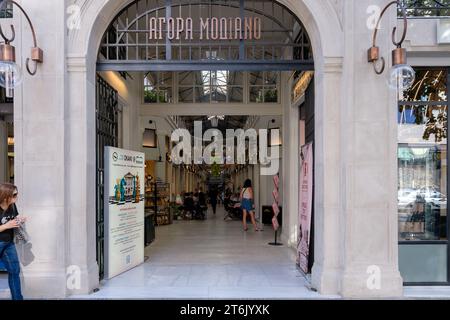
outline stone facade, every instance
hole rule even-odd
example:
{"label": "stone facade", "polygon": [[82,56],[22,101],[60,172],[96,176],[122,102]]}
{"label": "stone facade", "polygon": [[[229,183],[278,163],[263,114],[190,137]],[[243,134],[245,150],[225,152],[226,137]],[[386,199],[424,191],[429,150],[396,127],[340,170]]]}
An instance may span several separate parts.
{"label": "stone facade", "polygon": [[[402,279],[398,270],[397,207],[397,173],[396,169],[397,122],[395,94],[389,91],[384,78],[376,75],[366,60],[367,50],[371,43],[372,30],[366,26],[368,5],[386,5],[387,0],[279,0],[301,19],[307,30],[314,50],[316,99],[315,236],[316,259],[312,274],[312,285],[322,294],[339,294],[345,297],[396,297],[402,295]],[[39,43],[45,53],[45,60],[35,77],[26,76],[23,85],[15,92],[16,180],[22,195],[20,210],[31,217],[29,224],[36,261],[24,269],[25,296],[60,298],[75,294],[87,294],[98,286],[98,268],[96,262],[95,187],[96,183],[95,140],[95,82],[97,51],[103,34],[113,17],[131,1],[113,0],[21,0],[34,23]],[[290,230],[297,220],[298,181],[290,178],[298,176],[298,110],[288,106],[283,112],[284,138],[284,212],[290,212],[284,220],[285,230]],[[15,22],[22,33],[16,42],[19,58],[24,62],[30,46],[29,30],[24,17],[17,16]],[[81,23],[79,29],[67,30],[67,7],[74,4],[80,7]],[[66,285],[67,267],[77,265],[81,271],[81,289],[72,289]],[[369,266],[378,266],[381,271],[381,288],[372,291],[367,285]],[[379,33],[379,42],[387,57],[391,48],[389,27]],[[384,25],[394,27],[397,13],[393,9],[385,18]],[[288,243],[289,233],[282,236]]]}

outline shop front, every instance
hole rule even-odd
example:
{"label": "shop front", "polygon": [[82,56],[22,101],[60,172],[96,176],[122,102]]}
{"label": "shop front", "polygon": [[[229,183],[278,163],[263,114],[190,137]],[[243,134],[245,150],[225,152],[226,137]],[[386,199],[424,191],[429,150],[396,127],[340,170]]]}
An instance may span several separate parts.
{"label": "shop front", "polygon": [[398,127],[399,144],[398,149],[398,172],[399,180],[398,203],[399,227],[399,262],[404,282],[408,285],[448,285],[450,270],[448,264],[449,255],[448,236],[447,207],[448,191],[447,187],[448,179],[448,154],[447,135],[448,87],[450,83],[449,69],[445,67],[415,67],[417,77],[415,83],[411,89],[404,93],[399,102]]}
{"label": "shop front", "polygon": [[[16,182],[23,195],[20,209],[33,216],[28,229],[33,238],[34,262],[24,268],[26,294],[31,297],[64,297],[76,294],[87,294],[98,288],[102,273],[101,246],[104,231],[101,212],[103,178],[99,145],[121,145],[128,149],[139,151],[142,147],[142,131],[141,116],[146,116],[146,126],[154,116],[234,116],[251,115],[280,117],[283,134],[282,162],[283,216],[281,241],[295,250],[298,238],[300,152],[303,142],[314,141],[314,261],[311,272],[311,286],[321,294],[336,294],[345,297],[397,297],[403,294],[403,280],[399,270],[399,230],[422,229],[420,224],[398,221],[398,163],[417,168],[425,166],[432,182],[440,188],[424,192],[445,192],[444,174],[437,160],[447,150],[439,143],[426,150],[421,147],[398,145],[398,126],[395,94],[373,70],[366,57],[373,30],[367,27],[367,8],[373,5],[384,6],[387,1],[318,1],[314,0],[246,1],[213,1],[203,4],[184,1],[76,1],[68,12],[65,2],[23,0],[23,4],[33,18],[48,62],[41,65],[35,78],[25,77],[23,86],[16,89],[14,120],[15,130]],[[305,114],[300,111],[297,99],[292,99],[293,78],[288,77],[289,71],[313,71],[314,90],[307,93],[310,103]],[[302,28],[308,43],[300,41],[283,51],[278,38],[275,46],[263,38],[288,20],[294,19],[293,27],[285,31],[291,36]],[[223,70],[243,74],[243,82],[226,83],[228,87],[242,88],[243,95],[223,95],[224,89],[211,80],[211,73]],[[99,99],[118,105],[117,112],[106,119],[106,126],[99,127]],[[188,80],[207,69],[210,89],[223,94],[197,95],[196,88],[206,84]],[[440,255],[447,246],[442,234],[433,229],[426,236],[438,242],[435,248]],[[386,46],[392,38],[389,30],[380,30],[377,38]],[[123,87],[123,78],[143,80],[130,91]],[[418,183],[404,177],[401,183],[403,190],[418,188]],[[263,75],[280,72],[281,82],[277,85]],[[254,72],[263,72],[262,83],[248,81]],[[386,19],[386,24],[397,25],[396,13],[394,9]],[[401,230],[400,240],[416,241],[419,235],[412,236]],[[150,82],[136,76],[144,72],[156,73]],[[29,47],[27,37],[22,37],[18,45],[18,51]],[[223,96],[229,108],[217,107],[217,96]],[[400,244],[400,261],[408,254],[409,247]],[[215,45],[214,41],[237,42],[236,47]],[[441,210],[432,210],[441,224],[445,216]],[[70,19],[77,17],[81,23],[66,24],[67,11]],[[23,31],[26,22],[17,17],[19,29]],[[71,285],[75,269],[79,286]],[[118,95],[108,94],[108,86],[114,88]],[[165,73],[171,73],[171,86],[166,80]],[[166,31],[172,39],[159,39]],[[281,89],[277,98],[273,91],[278,85]],[[223,7],[231,13],[222,18]],[[245,107],[230,98],[245,101]],[[52,226],[43,234],[42,225]],[[150,29],[153,42],[145,35]],[[44,18],[42,12],[55,12]],[[413,280],[406,269],[405,278]],[[117,136],[121,130],[130,134]],[[250,39],[254,45],[244,46]],[[192,12],[183,16],[184,9]],[[105,81],[98,80],[99,72]],[[272,26],[263,22],[270,19]]]}

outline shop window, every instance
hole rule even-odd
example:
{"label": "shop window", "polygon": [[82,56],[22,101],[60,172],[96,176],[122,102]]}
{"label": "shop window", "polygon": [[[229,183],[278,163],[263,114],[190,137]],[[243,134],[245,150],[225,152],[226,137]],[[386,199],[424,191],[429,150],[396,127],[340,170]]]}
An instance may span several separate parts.
{"label": "shop window", "polygon": [[[448,229],[447,210],[448,189],[447,185],[448,177],[448,142],[447,138],[448,92],[449,75],[447,68],[416,68],[417,77],[415,83],[410,90],[404,92],[398,107],[398,196],[398,219],[400,247],[399,252],[399,263],[403,278],[408,283],[448,283],[447,251],[443,247],[448,248]],[[434,252],[440,256],[434,256],[429,260],[434,263],[423,263],[425,258],[430,252]]]}
{"label": "shop window", "polygon": [[415,82],[411,88],[403,93],[402,101],[420,101],[433,102],[448,101],[447,92],[447,83],[448,73],[446,69],[418,69],[416,72],[416,78]]}
{"label": "shop window", "polygon": [[173,89],[172,72],[149,72],[144,78],[144,103],[173,103]]}
{"label": "shop window", "polygon": [[7,5],[6,3],[6,8],[2,10],[0,10],[0,18],[3,19],[9,19],[13,18],[13,5],[12,3],[8,3]]}
{"label": "shop window", "polygon": [[[407,16],[412,17],[431,17],[450,16],[450,0],[401,0],[402,4],[406,8],[406,12]],[[400,9],[398,13],[400,17],[402,15],[401,10]]]}
{"label": "shop window", "polygon": [[0,88],[0,103],[13,103],[14,101],[14,99],[12,98],[10,98],[6,96],[6,92],[5,88],[1,87]]}

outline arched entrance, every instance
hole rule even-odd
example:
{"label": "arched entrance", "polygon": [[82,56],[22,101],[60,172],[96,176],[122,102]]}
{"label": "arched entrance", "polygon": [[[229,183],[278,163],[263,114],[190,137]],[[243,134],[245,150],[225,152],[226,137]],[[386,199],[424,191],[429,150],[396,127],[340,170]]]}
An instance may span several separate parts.
{"label": "arched entrance", "polygon": [[[290,80],[298,81],[304,71],[314,71],[313,54],[309,38],[301,21],[284,6],[272,1],[182,1],[158,3],[142,0],[133,2],[118,13],[103,36],[99,51],[97,72],[116,71],[125,79],[133,72],[132,77],[144,78],[145,99],[140,112],[151,114],[155,108],[165,109],[182,108],[185,116],[202,114],[198,110],[200,104],[207,104],[203,109],[206,115],[219,115],[233,116],[231,108],[247,108],[249,115],[265,116],[259,107],[278,108],[280,116],[290,104],[289,98],[280,97],[289,91],[281,88],[291,87]],[[100,276],[103,277],[104,245],[103,152],[105,145],[117,146],[118,124],[114,123],[118,106],[113,87],[116,80],[110,80],[112,86],[108,88],[103,79],[99,78],[97,88],[97,257],[100,269]],[[286,225],[286,230],[295,229],[295,220]],[[160,111],[159,114],[167,116],[172,113]],[[291,74],[280,74],[289,70]]]}
{"label": "arched entrance", "polygon": [[[69,102],[71,110],[82,110],[81,114],[74,112],[72,126],[77,126],[84,134],[70,142],[69,154],[82,155],[88,164],[77,171],[69,171],[68,178],[72,187],[85,190],[81,207],[83,214],[80,218],[86,225],[87,238],[76,245],[82,249],[73,253],[72,260],[83,261],[82,275],[84,280],[82,287],[78,292],[88,292],[98,285],[98,273],[96,260],[95,237],[96,233],[95,222],[95,174],[96,170],[95,153],[95,114],[93,106],[95,102],[95,94],[97,50],[100,46],[104,33],[112,20],[127,4],[110,1],[101,4],[97,1],[90,1],[85,3],[82,13],[88,13],[80,30],[73,32],[69,35],[68,57],[69,87],[70,93],[82,99],[73,99]],[[317,126],[316,139],[316,160],[316,188],[321,191],[327,178],[324,172],[340,159],[337,153],[325,154],[323,126],[333,119],[327,119],[328,115],[324,111],[326,103],[337,104],[335,96],[329,95],[332,84],[340,80],[342,61],[342,33],[338,18],[334,9],[328,2],[308,1],[279,1],[292,11],[303,23],[310,37],[314,54],[315,68],[318,75],[315,80],[316,84],[316,122]],[[330,220],[324,218],[329,214],[325,208],[329,207],[321,192],[316,192],[316,263],[313,272],[313,283],[318,290],[324,293],[337,293],[339,284],[336,273],[339,263],[339,252],[332,250],[332,246],[328,247],[323,231],[328,223],[335,228],[340,228],[334,217]],[[295,195],[298,182],[290,180],[286,189],[286,211],[296,212],[297,204]],[[293,153],[287,154],[285,167],[295,174],[298,169],[298,155]],[[298,148],[298,140],[287,138],[285,148]],[[295,126],[287,124],[289,132],[296,132]],[[329,181],[329,187],[339,184],[339,181]],[[80,226],[70,224],[69,229],[77,230]],[[293,114],[287,113],[283,116],[288,120]],[[85,189],[86,184],[89,188]]]}

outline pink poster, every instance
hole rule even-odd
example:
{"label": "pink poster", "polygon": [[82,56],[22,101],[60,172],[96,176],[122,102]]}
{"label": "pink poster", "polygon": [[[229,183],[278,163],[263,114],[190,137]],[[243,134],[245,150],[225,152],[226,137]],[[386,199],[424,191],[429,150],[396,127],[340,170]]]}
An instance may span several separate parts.
{"label": "pink poster", "polygon": [[277,217],[274,217],[272,220],[273,227],[275,231],[279,229],[280,225],[279,225]]}
{"label": "pink poster", "polygon": [[274,215],[272,222],[274,230],[277,231],[280,227],[279,223],[278,222],[278,216],[280,212],[279,207],[279,177],[277,174],[273,179],[274,185],[274,189],[272,193],[274,200],[272,207]]}
{"label": "pink poster", "polygon": [[279,193],[278,189],[275,188],[272,193],[274,200],[276,203],[279,203]]}
{"label": "pink poster", "polygon": [[311,218],[312,212],[313,190],[313,145],[311,143],[302,147],[303,160],[302,161],[300,176],[299,195],[299,221],[298,240],[297,259],[297,263],[302,271],[306,274],[308,273],[310,240]]}
{"label": "pink poster", "polygon": [[279,216],[278,215],[280,212],[279,207],[277,203],[273,203],[272,208],[275,216]]}
{"label": "pink poster", "polygon": [[276,174],[273,178],[274,184],[276,189],[277,188],[278,190],[279,186],[279,176],[277,175]]}

